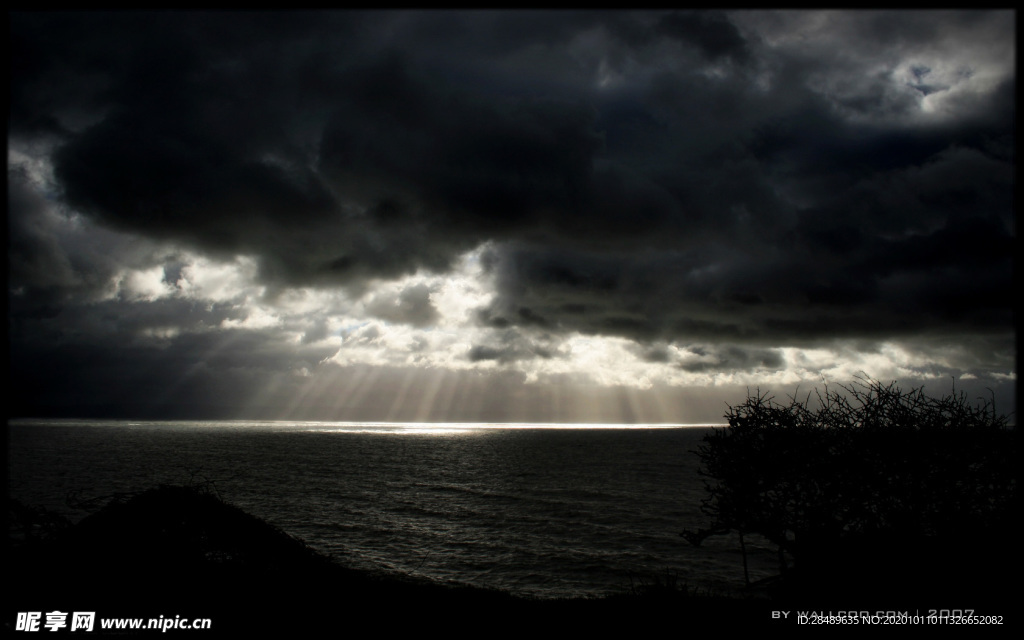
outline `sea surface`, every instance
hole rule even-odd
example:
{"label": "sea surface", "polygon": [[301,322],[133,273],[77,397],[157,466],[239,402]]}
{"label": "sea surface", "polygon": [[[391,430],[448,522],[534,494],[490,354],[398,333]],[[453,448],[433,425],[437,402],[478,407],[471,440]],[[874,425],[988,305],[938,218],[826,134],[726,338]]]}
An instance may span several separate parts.
{"label": "sea surface", "polygon": [[[712,426],[347,423],[228,421],[209,422],[18,420],[9,422],[9,494],[26,504],[47,507],[76,520],[89,514],[88,500],[165,484],[208,484],[225,500],[269,522],[347,566],[377,572],[415,575],[443,582],[453,581],[538,597],[593,596],[624,591],[670,579],[706,593],[730,594],[744,585],[743,562],[736,535],[712,537],[699,548],[690,546],[678,533],[709,524],[700,507],[705,491],[695,450]],[[774,548],[746,541],[751,581],[776,573]]]}

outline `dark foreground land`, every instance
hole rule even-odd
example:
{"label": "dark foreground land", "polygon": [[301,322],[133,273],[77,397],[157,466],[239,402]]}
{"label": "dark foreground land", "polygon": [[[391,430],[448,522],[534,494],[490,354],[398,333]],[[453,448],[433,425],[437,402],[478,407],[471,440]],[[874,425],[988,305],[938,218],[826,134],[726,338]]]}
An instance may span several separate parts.
{"label": "dark foreground land", "polygon": [[[917,566],[908,582],[894,583],[891,576],[845,584],[815,575],[815,584],[790,583],[748,598],[715,597],[664,584],[639,591],[605,598],[562,600],[532,600],[490,590],[371,575],[342,567],[276,528],[200,489],[166,486],[116,500],[73,526],[48,513],[14,503],[9,507],[10,535],[4,630],[14,632],[18,612],[51,612],[95,611],[97,618],[209,618],[210,630],[168,630],[170,634],[215,637],[259,632],[284,637],[382,632],[423,633],[431,629],[461,636],[507,632],[574,633],[677,633],[738,627],[793,627],[797,610],[833,612],[897,605],[900,611],[916,608],[975,608],[979,613],[1000,615],[1012,625],[1017,601],[1016,575],[987,576],[993,550],[935,549],[935,571]],[[149,635],[160,631],[103,631],[97,628],[92,634]],[[887,602],[876,595],[903,596],[899,603]],[[772,611],[791,611],[787,619]],[[993,540],[993,545],[1015,543]]]}

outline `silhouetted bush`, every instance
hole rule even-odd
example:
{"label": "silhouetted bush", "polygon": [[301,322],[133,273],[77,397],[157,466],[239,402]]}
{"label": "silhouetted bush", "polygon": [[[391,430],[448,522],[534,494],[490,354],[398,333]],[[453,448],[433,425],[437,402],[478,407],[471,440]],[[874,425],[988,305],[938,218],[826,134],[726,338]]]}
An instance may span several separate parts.
{"label": "silhouetted bush", "polygon": [[709,433],[698,451],[708,493],[702,510],[713,519],[709,528],[682,534],[697,545],[707,535],[732,531],[743,534],[758,534],[779,546],[781,571],[799,577],[788,582],[808,588],[838,582],[861,588],[867,580],[896,580],[905,585],[933,582],[937,574],[954,579],[978,578],[981,562],[991,562],[983,547],[992,548],[994,537],[1010,531],[1016,492],[1015,461],[1016,437],[1005,416],[997,415],[992,402],[970,403],[962,393],[932,399],[919,388],[904,391],[895,385],[864,379],[851,386],[809,394],[802,402],[794,397],[785,405],[760,392],[728,410],[728,428]]}

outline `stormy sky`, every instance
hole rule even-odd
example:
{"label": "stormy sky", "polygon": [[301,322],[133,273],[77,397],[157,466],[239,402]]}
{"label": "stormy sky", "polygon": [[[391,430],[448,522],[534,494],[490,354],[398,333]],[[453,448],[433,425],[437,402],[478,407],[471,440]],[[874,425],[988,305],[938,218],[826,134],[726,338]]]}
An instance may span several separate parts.
{"label": "stormy sky", "polygon": [[742,402],[748,388],[787,393],[865,376],[944,393],[994,394],[1000,412],[1013,411],[1016,374],[1012,293],[1016,13],[1009,11],[399,11],[372,12],[106,13],[17,12],[10,15],[10,94],[8,148],[8,295],[12,412],[17,415],[303,419],[720,422],[726,403]]}

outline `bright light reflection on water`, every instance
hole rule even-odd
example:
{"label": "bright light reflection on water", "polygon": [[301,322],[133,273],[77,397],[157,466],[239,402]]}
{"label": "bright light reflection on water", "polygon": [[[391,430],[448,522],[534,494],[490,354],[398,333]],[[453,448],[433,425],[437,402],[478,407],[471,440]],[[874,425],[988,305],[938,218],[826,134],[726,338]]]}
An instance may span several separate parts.
{"label": "bright light reflection on water", "polygon": [[131,421],[118,420],[13,419],[8,424],[30,424],[34,426],[87,426],[117,427],[137,429],[202,429],[206,428],[328,433],[355,433],[389,435],[469,435],[504,430],[634,430],[704,428],[725,425],[701,424],[654,423],[640,424],[601,423],[530,423],[394,422],[290,421],[282,420],[230,420],[208,421],[168,420]]}
{"label": "bright light reflection on water", "polygon": [[491,430],[526,430],[535,429],[558,430],[605,430],[612,429],[623,430],[674,429],[692,427],[706,427],[710,425],[581,423],[306,423],[304,431],[326,433],[362,433],[408,435],[469,435]]}

